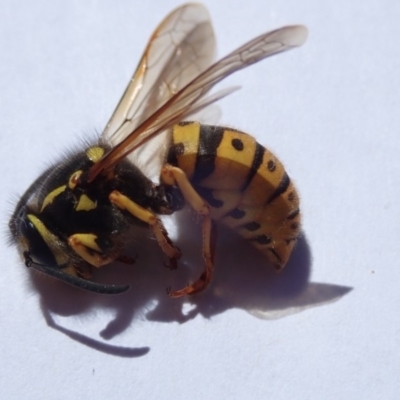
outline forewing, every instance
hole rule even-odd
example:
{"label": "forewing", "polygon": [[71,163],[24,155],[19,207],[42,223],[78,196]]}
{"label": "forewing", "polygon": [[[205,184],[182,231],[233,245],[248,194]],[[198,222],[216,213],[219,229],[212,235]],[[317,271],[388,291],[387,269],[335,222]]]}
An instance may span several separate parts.
{"label": "forewing", "polygon": [[215,39],[208,11],[203,5],[194,3],[184,5],[171,12],[159,25],[152,35],[136,70],[102,135],[103,139],[112,146],[119,144],[143,122],[192,80],[212,64],[215,51]]}
{"label": "forewing", "polygon": [[100,172],[111,167],[120,161],[135,149],[164,130],[181,121],[191,114],[198,111],[231,92],[224,91],[210,97],[204,97],[207,92],[218,82],[234,72],[247,67],[265,58],[299,46],[307,39],[307,29],[303,26],[296,26],[289,26],[266,33],[248,42],[208,68],[179,91],[142,123],[120,143],[104,156],[102,160],[90,168],[89,181],[93,180]]}

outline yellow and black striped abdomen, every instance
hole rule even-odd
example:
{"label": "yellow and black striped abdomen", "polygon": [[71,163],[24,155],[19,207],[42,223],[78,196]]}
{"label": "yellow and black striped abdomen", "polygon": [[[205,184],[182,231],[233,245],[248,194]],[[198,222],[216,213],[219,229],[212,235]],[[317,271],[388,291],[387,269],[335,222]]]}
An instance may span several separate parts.
{"label": "yellow and black striped abdomen", "polygon": [[184,122],[173,127],[172,142],[167,161],[183,170],[199,194],[210,204],[212,218],[237,231],[257,248],[262,251],[279,270],[286,264],[299,233],[300,225],[299,198],[293,185],[279,160],[252,137],[242,132],[223,127],[203,125],[196,122]]}

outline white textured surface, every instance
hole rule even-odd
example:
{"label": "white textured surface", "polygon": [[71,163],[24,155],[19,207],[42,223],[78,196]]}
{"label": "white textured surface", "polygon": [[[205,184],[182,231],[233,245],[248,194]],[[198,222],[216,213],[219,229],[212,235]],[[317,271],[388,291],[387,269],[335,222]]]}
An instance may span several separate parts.
{"label": "white textured surface", "polygon": [[[44,280],[32,280],[12,249],[1,240],[2,269],[0,288],[1,311],[0,370],[1,397],[5,399],[103,398],[130,399],[357,399],[400,399],[399,239],[400,156],[400,90],[399,5],[392,1],[233,1],[206,1],[214,21],[220,56],[261,32],[290,23],[304,23],[311,32],[304,48],[272,58],[230,78],[225,84],[241,84],[244,89],[221,102],[222,123],[246,130],[279,155],[301,192],[305,235],[286,270],[279,277],[263,268],[263,258],[232,235],[222,231],[217,256],[217,269],[214,285],[204,294],[189,299],[187,304],[167,298],[164,290],[177,276],[194,277],[198,271],[185,271],[185,262],[175,274],[163,269],[157,247],[149,240],[138,248],[139,259],[134,267],[122,267],[117,278],[126,275],[133,288],[127,296],[110,299],[87,295]],[[77,141],[82,132],[102,130],[139,58],[146,40],[159,21],[179,2],[162,0],[145,2],[1,1],[0,6],[0,147],[2,164],[0,214],[5,224],[13,207],[13,193],[23,193],[48,161]],[[178,221],[176,236],[189,264],[199,258],[197,238],[193,238],[192,227],[185,219]],[[60,326],[59,331],[47,327],[45,317]]]}

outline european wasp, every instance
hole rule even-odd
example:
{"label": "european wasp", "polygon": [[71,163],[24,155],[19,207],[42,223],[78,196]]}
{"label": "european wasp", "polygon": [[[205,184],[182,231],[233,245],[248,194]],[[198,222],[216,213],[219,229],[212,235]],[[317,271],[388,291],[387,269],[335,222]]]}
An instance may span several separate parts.
{"label": "european wasp", "polygon": [[[155,30],[148,43],[137,69],[97,143],[71,155],[42,174],[20,199],[9,224],[13,240],[17,245],[26,265],[67,283],[97,293],[114,294],[126,291],[130,286],[96,283],[91,281],[91,270],[125,258],[121,253],[129,238],[128,230],[141,224],[149,225],[159,245],[174,267],[181,256],[180,250],[173,244],[159,216],[173,213],[187,204],[201,217],[205,270],[195,282],[179,290],[168,292],[172,298],[203,291],[212,279],[216,224],[221,223],[235,230],[262,252],[277,269],[284,268],[299,234],[300,225],[299,200],[295,189],[279,160],[252,137],[237,130],[193,122],[193,115],[234,90],[228,89],[209,95],[210,89],[224,78],[265,58],[301,45],[306,40],[307,30],[302,26],[287,26],[258,36],[214,63],[215,40],[209,14],[201,4],[185,4],[170,13]],[[147,164],[159,163],[159,183],[155,183],[138,165],[137,159],[147,153]],[[149,154],[150,149],[157,142],[157,150]]]}

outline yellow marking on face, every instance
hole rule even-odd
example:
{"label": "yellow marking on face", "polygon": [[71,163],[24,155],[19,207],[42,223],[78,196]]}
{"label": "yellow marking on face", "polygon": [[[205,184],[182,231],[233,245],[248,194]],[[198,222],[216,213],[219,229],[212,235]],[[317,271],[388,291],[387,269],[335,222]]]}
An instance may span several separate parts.
{"label": "yellow marking on face", "polygon": [[78,203],[75,208],[76,211],[89,211],[95,209],[97,206],[96,202],[95,202],[88,197],[88,196],[84,194],[80,196]]}
{"label": "yellow marking on face", "polygon": [[68,259],[60,242],[59,238],[50,232],[44,224],[39,218],[32,214],[28,214],[27,217],[29,220],[35,227],[53,254],[56,261],[57,265],[62,265],[67,263]]}
{"label": "yellow marking on face", "polygon": [[173,145],[182,144],[183,153],[181,155],[177,154],[176,156],[179,167],[184,170],[186,174],[189,179],[193,176],[195,169],[200,136],[200,123],[196,122],[188,124],[180,124],[174,125],[173,130]]}
{"label": "yellow marking on face", "polygon": [[97,163],[103,156],[106,150],[99,146],[93,146],[86,150],[86,154],[89,160],[93,162],[93,163]]}
{"label": "yellow marking on face", "polygon": [[55,198],[65,190],[67,186],[65,185],[63,185],[59,187],[50,192],[45,198],[42,204],[42,206],[40,212],[42,212],[45,208],[47,206],[53,202]]}
{"label": "yellow marking on face", "polygon": [[72,190],[75,188],[79,180],[79,178],[83,172],[82,170],[77,170],[79,171],[75,171],[70,177],[68,183],[68,187]]}

